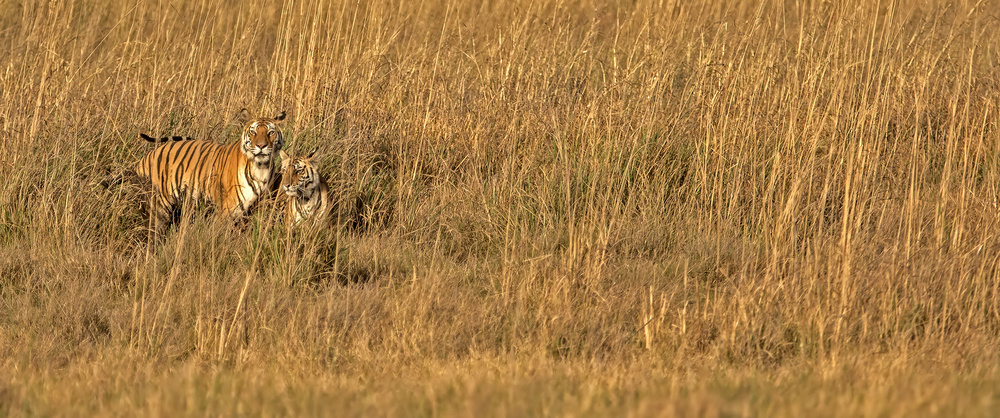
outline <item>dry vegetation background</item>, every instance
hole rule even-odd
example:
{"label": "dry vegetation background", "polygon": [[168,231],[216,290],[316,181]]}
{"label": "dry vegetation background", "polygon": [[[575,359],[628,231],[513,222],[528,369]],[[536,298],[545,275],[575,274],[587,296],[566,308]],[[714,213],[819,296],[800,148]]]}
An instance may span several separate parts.
{"label": "dry vegetation background", "polygon": [[[0,24],[0,415],[94,414],[512,415],[995,416],[1000,408],[1000,223],[1000,117],[1000,5],[995,1],[597,1],[375,1],[358,4],[317,1],[1,1]],[[133,163],[150,149],[137,132],[236,141],[233,117],[244,106],[261,115],[287,110],[286,147],[299,151],[321,145],[323,167],[339,203],[334,224],[323,230],[274,228],[267,204],[240,231],[191,209],[160,245],[146,245],[142,219],[127,189],[103,190],[98,180]]]}

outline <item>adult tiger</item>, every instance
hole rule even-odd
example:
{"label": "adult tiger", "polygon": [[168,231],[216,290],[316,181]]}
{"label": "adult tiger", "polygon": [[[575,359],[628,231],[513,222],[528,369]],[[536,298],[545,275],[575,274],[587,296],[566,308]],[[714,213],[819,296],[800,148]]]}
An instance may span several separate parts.
{"label": "adult tiger", "polygon": [[140,133],[140,137],[150,142],[168,142],[147,153],[132,169],[138,177],[148,179],[153,186],[149,210],[150,221],[156,233],[162,233],[170,223],[174,212],[185,198],[202,199],[215,203],[217,214],[237,218],[248,212],[261,195],[270,192],[274,170],[274,154],[282,148],[284,140],[278,125],[285,117],[285,111],[272,118],[259,118],[251,119],[248,111],[244,108],[239,116],[245,121],[239,143],[225,144],[176,136],[157,139]]}
{"label": "adult tiger", "polygon": [[325,221],[330,211],[329,189],[326,183],[318,171],[314,158],[318,148],[314,148],[309,154],[304,157],[288,155],[284,150],[279,151],[282,159],[282,175],[281,188],[285,192],[287,201],[285,218],[287,224],[296,224],[307,218],[312,218],[316,224]]}

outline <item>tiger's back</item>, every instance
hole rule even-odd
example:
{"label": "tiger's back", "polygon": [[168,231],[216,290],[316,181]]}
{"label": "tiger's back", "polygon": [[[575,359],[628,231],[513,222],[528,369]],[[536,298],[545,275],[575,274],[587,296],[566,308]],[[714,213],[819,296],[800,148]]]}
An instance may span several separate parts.
{"label": "tiger's back", "polygon": [[[240,177],[248,177],[248,161],[237,153],[239,144],[224,145],[202,140],[188,139],[182,142],[173,142],[158,146],[139,161],[133,169],[138,175],[148,177],[156,190],[162,194],[163,203],[172,205],[179,203],[179,199],[188,196],[194,199],[204,199],[216,204],[225,211],[246,207],[252,201],[252,196],[242,192]],[[237,201],[235,206],[233,200]]]}

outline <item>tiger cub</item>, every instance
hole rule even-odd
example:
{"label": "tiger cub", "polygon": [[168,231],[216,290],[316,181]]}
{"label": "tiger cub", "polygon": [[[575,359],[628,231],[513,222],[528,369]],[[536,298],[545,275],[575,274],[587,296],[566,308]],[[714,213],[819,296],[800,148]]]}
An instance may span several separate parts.
{"label": "tiger cub", "polygon": [[314,148],[306,157],[292,156],[280,150],[282,173],[281,189],[285,192],[287,201],[285,218],[288,225],[297,224],[307,218],[312,218],[313,222],[318,224],[325,221],[330,211],[330,199],[328,186],[318,171],[314,156],[319,148]]}
{"label": "tiger cub", "polygon": [[135,174],[150,181],[152,186],[149,214],[153,228],[159,235],[169,226],[174,212],[185,198],[203,199],[215,204],[218,215],[237,219],[249,211],[261,195],[269,193],[274,175],[274,155],[283,148],[284,138],[278,126],[285,117],[285,111],[272,118],[250,118],[247,110],[243,109],[239,116],[245,121],[239,142],[232,144],[220,144],[208,141],[175,136],[157,139],[140,133],[140,137],[150,142],[166,142],[146,154],[133,168]]}

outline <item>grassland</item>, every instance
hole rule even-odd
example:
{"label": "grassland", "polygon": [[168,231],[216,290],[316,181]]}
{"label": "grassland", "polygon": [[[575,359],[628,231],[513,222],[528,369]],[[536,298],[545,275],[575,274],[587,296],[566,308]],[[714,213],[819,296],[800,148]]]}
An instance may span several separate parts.
{"label": "grassland", "polygon": [[[996,1],[653,1],[615,2],[295,1],[0,1],[0,405],[0,415],[675,416],[996,416],[1000,411],[1000,200],[1000,4]],[[243,106],[261,115],[289,111],[284,129],[289,149],[322,148],[321,166],[335,193],[336,221],[327,229],[275,227],[272,205],[264,204],[240,230],[191,207],[161,243],[148,243],[132,190],[96,184],[150,151],[137,132],[235,141],[234,116]]]}

